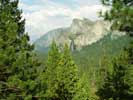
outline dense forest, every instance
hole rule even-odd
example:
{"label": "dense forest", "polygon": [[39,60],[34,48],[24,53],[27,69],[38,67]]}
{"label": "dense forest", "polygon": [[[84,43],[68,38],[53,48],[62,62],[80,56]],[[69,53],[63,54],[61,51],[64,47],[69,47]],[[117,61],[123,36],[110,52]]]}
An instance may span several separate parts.
{"label": "dense forest", "polygon": [[[127,33],[118,40],[112,41],[111,42],[109,34],[105,39],[101,39],[99,43],[94,43],[93,46],[86,47],[79,53],[78,51],[73,53],[70,50],[68,44],[64,44],[63,48],[61,50],[53,39],[53,41],[46,57],[39,58],[40,56],[34,49],[34,44],[29,43],[30,38],[25,31],[25,20],[22,16],[22,11],[18,7],[19,0],[0,0],[0,100],[132,100],[133,98],[133,0],[101,0],[102,4],[110,9],[105,12],[100,11],[99,15],[106,21],[109,21],[111,24],[111,30],[116,30],[121,31]],[[95,57],[95,53],[97,53],[98,57]],[[85,59],[80,56],[85,55]],[[104,47],[99,44],[104,44]],[[106,47],[106,52],[103,51]],[[103,52],[99,50],[102,48]]]}

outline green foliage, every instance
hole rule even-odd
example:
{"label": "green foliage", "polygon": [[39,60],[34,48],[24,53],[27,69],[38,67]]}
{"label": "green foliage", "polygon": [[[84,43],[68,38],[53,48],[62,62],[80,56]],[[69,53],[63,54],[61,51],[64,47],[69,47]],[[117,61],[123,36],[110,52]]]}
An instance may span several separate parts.
{"label": "green foliage", "polygon": [[130,37],[130,43],[124,48],[126,48],[126,52],[123,53],[122,58],[121,56],[118,60],[117,58],[113,64],[114,69],[112,74],[107,76],[107,79],[104,84],[103,87],[98,90],[98,94],[102,100],[105,99],[105,100],[109,100],[109,98],[115,100],[129,100],[133,98],[133,79],[132,81],[133,73],[132,75],[133,71],[133,42],[132,38],[133,34],[133,22],[132,18],[133,14],[132,15],[133,9],[133,1],[131,0],[102,0],[103,5],[110,7],[110,9],[104,13],[105,14],[101,16],[104,17],[105,20],[108,20],[112,22],[112,29],[116,29],[121,31],[125,31]]}
{"label": "green foliage", "polygon": [[105,20],[108,20],[112,22],[112,29],[115,29],[127,32],[131,37],[133,34],[133,21],[132,16],[133,18],[133,12],[132,14],[133,10],[133,1],[131,0],[101,0],[103,4],[104,5],[108,7],[110,7],[110,9],[103,14],[101,12],[101,16],[104,17]]}
{"label": "green foliage", "polygon": [[130,44],[127,46],[129,47],[124,50],[127,52],[128,56],[127,60],[129,68],[128,66],[127,75],[126,79],[127,78],[126,80],[130,87],[130,88],[129,92],[132,98],[133,98],[133,77],[132,79],[133,75],[133,40],[131,40]]}
{"label": "green foliage", "polygon": [[[22,20],[21,16],[21,12],[18,8],[18,0],[8,1],[10,0],[1,0],[0,3],[0,55],[0,87],[0,99],[5,100],[34,100],[32,99],[41,100],[47,99],[50,100],[56,100],[54,99],[63,100],[70,100],[75,96],[77,89],[76,87],[79,79],[78,75],[78,71],[77,67],[72,59],[68,46],[66,45],[63,51],[63,53],[59,51],[54,41],[50,49],[48,59],[46,66],[44,71],[43,68],[40,64],[32,51],[33,50],[33,46],[28,43],[29,39],[28,35],[24,33],[24,20]],[[82,95],[88,95],[84,93],[83,93]]]}
{"label": "green foliage", "polygon": [[111,100],[109,99],[116,100],[130,100],[132,95],[128,92],[130,92],[130,87],[132,87],[128,84],[130,83],[125,80],[127,80],[127,76],[129,73],[128,74],[128,69],[131,68],[131,67],[128,62],[128,57],[127,53],[124,52],[117,60],[116,58],[114,62],[113,63],[113,71],[112,73],[107,75],[107,78],[106,78],[104,83],[102,87],[99,88],[97,93],[100,98],[100,100]]}
{"label": "green foliage", "polygon": [[38,69],[40,65],[40,64],[32,51],[33,50],[33,46],[28,43],[29,41],[29,36],[26,34],[24,32],[25,26],[24,28],[25,23],[21,16],[22,10],[21,12],[18,8],[18,0],[0,0],[0,60],[0,99],[5,100],[15,100],[19,99],[26,100],[32,100],[30,99],[37,95],[37,93],[42,92],[38,89],[40,84],[39,82],[38,84],[39,77],[38,79],[39,74]]}
{"label": "green foliage", "polygon": [[[85,92],[87,92],[86,87],[83,86],[82,80],[79,80],[78,72],[78,68],[75,64],[71,56],[70,50],[69,49],[67,45],[65,45],[64,50],[59,52],[57,45],[53,41],[51,48],[49,52],[47,63],[47,67],[46,68],[44,77],[45,77],[47,85],[46,93],[45,95],[46,99],[51,100],[79,100],[77,99],[80,95],[80,98],[83,98],[83,100],[88,100],[89,94]],[[82,90],[81,91],[77,91],[80,90],[80,89],[82,88]],[[79,94],[82,92],[82,95]]]}
{"label": "green foliage", "polygon": [[76,86],[76,93],[73,98],[72,100],[92,100],[90,96],[91,96],[90,91],[90,87],[87,75],[85,74],[83,74],[79,80]]}
{"label": "green foliage", "polygon": [[80,74],[85,73],[90,78],[88,78],[90,82],[91,87],[96,88],[96,87],[101,85],[104,80],[102,79],[106,76],[106,72],[108,72],[112,71],[112,62],[111,62],[114,57],[119,55],[122,51],[125,46],[126,48],[129,43],[130,41],[129,35],[128,37],[127,35],[119,37],[115,39],[110,38],[113,36],[110,34],[109,34],[103,38],[95,43],[92,44],[85,47],[79,51],[76,51],[72,53],[75,62],[79,67]]}
{"label": "green foliage", "polygon": [[78,81],[78,70],[77,68],[79,67],[77,67],[72,59],[71,54],[70,56],[70,51],[67,45],[65,45],[63,53],[61,56],[61,58],[59,62],[58,75],[58,80],[59,84],[58,85],[59,89],[57,91],[59,95],[60,100],[72,100],[73,97],[76,92],[75,87],[76,89],[76,85]]}
{"label": "green foliage", "polygon": [[57,76],[57,72],[58,70],[57,69],[59,61],[60,57],[59,59],[60,56],[58,48],[55,42],[53,40],[52,46],[51,44],[51,48],[48,55],[48,58],[46,66],[46,70],[45,74],[47,85],[47,87],[46,94],[45,94],[47,98],[56,98],[58,95],[56,92],[58,84],[57,81],[58,83]]}
{"label": "green foliage", "polygon": [[97,81],[97,87],[99,87],[103,85],[104,83],[105,78],[107,77],[107,73],[110,72],[112,72],[112,64],[110,60],[109,61],[110,58],[105,55],[103,55],[100,60],[99,63],[99,68],[98,73],[99,71],[97,78],[98,76]]}

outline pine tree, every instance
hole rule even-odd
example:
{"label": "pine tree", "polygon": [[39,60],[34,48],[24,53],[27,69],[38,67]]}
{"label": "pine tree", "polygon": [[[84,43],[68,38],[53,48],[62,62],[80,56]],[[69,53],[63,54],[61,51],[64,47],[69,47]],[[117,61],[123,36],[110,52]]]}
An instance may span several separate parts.
{"label": "pine tree", "polygon": [[[118,100],[122,99],[120,100],[131,100],[129,99],[133,98],[133,86],[132,82],[133,72],[133,46],[132,48],[133,42],[133,22],[132,18],[133,6],[133,0],[102,0],[103,5],[104,5],[111,8],[104,13],[102,14],[101,12],[101,16],[106,20],[110,21],[112,24],[111,29],[116,30],[123,31],[127,33],[131,38],[130,44],[126,47],[126,51],[123,53],[127,55],[126,59],[124,55],[123,59],[124,57],[125,59],[122,61],[127,63],[123,64],[121,64],[122,62],[121,60],[121,63],[117,63],[118,61],[120,62],[120,60],[114,62],[114,72],[112,73],[115,73],[113,77],[113,75],[108,75],[108,77],[106,83],[104,85],[103,89],[99,90],[98,90],[100,94],[100,98],[106,98],[108,100],[107,97],[111,97],[116,99],[117,96],[118,98]],[[116,78],[114,77],[118,78],[117,77],[119,78],[118,82],[110,83]],[[119,86],[115,84],[119,82],[121,82],[120,85],[121,86]],[[108,94],[104,95],[104,93],[108,91],[106,90],[111,90],[107,92],[110,94]],[[125,95],[126,96],[122,98],[121,94]],[[123,85],[123,87],[119,88]],[[116,94],[111,94],[113,93],[115,93]],[[120,73],[124,72],[123,73],[123,74]],[[118,89],[116,88],[119,87]],[[109,89],[104,89],[107,88]],[[126,83],[125,81],[126,79]],[[113,91],[115,90],[115,92]],[[128,90],[128,94],[127,92]],[[114,90],[113,89],[114,87]],[[103,93],[102,92],[103,90]]]}
{"label": "pine tree", "polygon": [[18,0],[0,0],[0,60],[0,98],[3,100],[9,100],[24,99],[31,100],[31,98],[37,98],[35,97],[38,91],[39,92],[36,87],[39,87],[37,83],[38,73],[37,69],[40,64],[35,57],[33,51],[32,53],[33,47],[33,46],[28,43],[29,39],[29,36],[26,34],[24,32],[25,26],[24,28],[25,23],[21,16],[22,10],[21,12],[18,8]]}
{"label": "pine tree", "polygon": [[102,17],[106,20],[110,21],[112,24],[111,28],[114,29],[127,32],[127,34],[130,34],[128,35],[133,36],[133,18],[132,20],[133,12],[132,14],[133,10],[133,0],[101,0],[103,5],[104,5],[111,8],[112,9],[107,10],[104,14],[101,12],[100,12]]}
{"label": "pine tree", "polygon": [[108,73],[107,77],[103,85],[103,86],[98,89],[97,94],[100,98],[100,100],[131,100],[131,96],[129,92],[130,92],[130,86],[128,82],[126,81],[127,79],[127,75],[129,74],[127,74],[129,66],[128,61],[127,63],[128,58],[127,53],[124,52],[117,60],[116,58],[114,62],[113,63],[113,71],[112,73]]}
{"label": "pine tree", "polygon": [[59,99],[60,100],[72,100],[72,99],[74,96],[76,92],[76,84],[77,84],[79,79],[78,76],[78,69],[73,60],[72,59],[70,52],[70,51],[67,45],[65,45],[63,53],[61,56],[59,63],[58,72],[58,87],[57,91]]}
{"label": "pine tree", "polygon": [[60,57],[60,54],[57,46],[55,42],[54,40],[51,46],[51,48],[48,55],[48,60],[47,60],[45,76],[46,78],[45,77],[47,86],[46,95],[45,93],[46,97],[47,98],[48,98],[52,100],[56,99],[57,97],[58,99],[58,94],[56,93],[58,81],[57,78],[57,71],[59,70],[57,70]]}
{"label": "pine tree", "polygon": [[127,48],[126,47],[124,51],[127,53],[127,61],[128,67],[126,75],[127,73],[126,77],[126,80],[130,87],[129,93],[131,98],[133,98],[133,77],[132,79],[133,75],[133,42],[131,39],[131,41]]}
{"label": "pine tree", "polygon": [[[106,77],[108,72],[111,72],[112,68],[112,65],[110,61],[109,62],[109,57],[107,55],[103,55],[100,60],[99,63],[99,68],[98,81],[98,86],[102,86]],[[110,59],[111,59],[111,58],[110,57]]]}
{"label": "pine tree", "polygon": [[79,80],[76,87],[76,93],[73,98],[72,100],[93,100],[90,93],[88,92],[90,92],[90,88],[87,76],[86,74],[83,74]]}

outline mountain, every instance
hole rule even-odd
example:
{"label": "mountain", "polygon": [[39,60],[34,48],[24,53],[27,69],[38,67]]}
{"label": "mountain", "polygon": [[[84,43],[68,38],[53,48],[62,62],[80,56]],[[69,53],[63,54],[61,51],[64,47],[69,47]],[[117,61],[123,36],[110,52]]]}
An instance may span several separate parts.
{"label": "mountain", "polygon": [[106,35],[107,35],[109,27],[110,26],[109,23],[105,22],[101,20],[94,21],[90,21],[90,20],[85,18],[83,19],[73,19],[72,23],[69,27],[65,28],[59,28],[48,32],[43,36],[35,42],[36,51],[42,52],[47,51],[53,39],[54,39],[59,46],[60,47],[62,47],[66,42],[70,47],[73,52],[76,48],[76,50],[80,50],[83,47],[93,43],[104,37]]}

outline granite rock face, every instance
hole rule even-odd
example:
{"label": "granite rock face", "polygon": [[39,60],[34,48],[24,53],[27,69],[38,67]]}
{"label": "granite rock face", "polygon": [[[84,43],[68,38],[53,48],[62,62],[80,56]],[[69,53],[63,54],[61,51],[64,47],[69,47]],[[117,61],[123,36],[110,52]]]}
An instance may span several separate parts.
{"label": "granite rock face", "polygon": [[72,51],[76,49],[76,50],[80,50],[83,47],[91,44],[97,41],[102,38],[109,33],[109,29],[110,25],[108,22],[105,22],[101,20],[93,21],[90,20],[85,18],[86,19],[73,19],[72,24],[71,23],[70,27],[65,28],[61,28],[53,30],[48,32],[43,36],[35,42],[35,46],[36,50],[40,49],[44,49],[49,48],[52,42],[52,40],[55,40],[57,44],[61,47],[66,43],[69,45]]}

